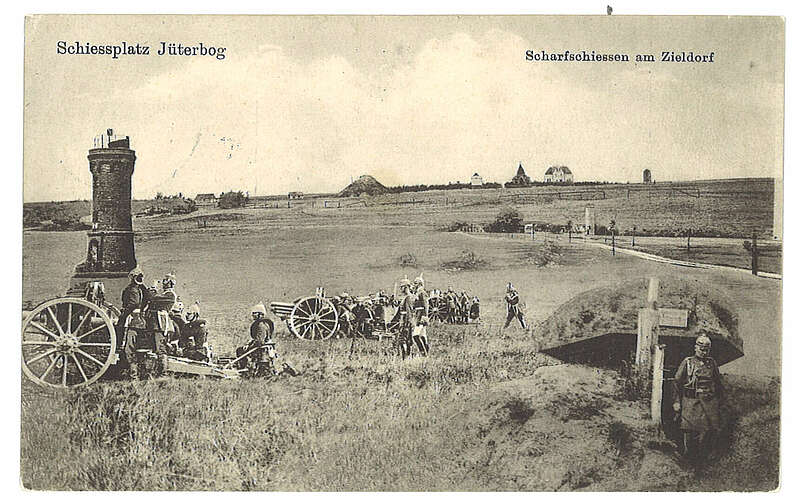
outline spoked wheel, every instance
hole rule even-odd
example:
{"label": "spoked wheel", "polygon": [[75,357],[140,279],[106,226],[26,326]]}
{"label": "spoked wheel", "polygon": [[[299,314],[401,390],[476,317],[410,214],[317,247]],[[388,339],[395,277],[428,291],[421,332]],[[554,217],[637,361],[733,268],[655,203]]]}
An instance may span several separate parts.
{"label": "spoked wheel", "polygon": [[448,310],[447,302],[444,299],[436,297],[438,298],[431,298],[429,301],[429,316],[432,322],[433,321],[445,322],[447,318]]}
{"label": "spoked wheel", "polygon": [[324,340],[330,338],[336,331],[338,327],[338,314],[332,302],[324,297],[313,296],[299,299],[294,306],[288,321],[289,328],[297,337],[306,340]]}
{"label": "spoked wheel", "polygon": [[79,298],[64,297],[49,300],[36,307],[25,319],[22,326],[22,369],[26,376],[40,386],[60,388],[86,386],[98,380],[116,360],[116,332],[111,317],[98,305]]}
{"label": "spoked wheel", "polygon": [[374,321],[375,317],[371,308],[363,305],[361,305],[354,309],[355,321],[355,326],[353,336],[358,336],[364,338],[368,337],[371,335],[374,328]]}

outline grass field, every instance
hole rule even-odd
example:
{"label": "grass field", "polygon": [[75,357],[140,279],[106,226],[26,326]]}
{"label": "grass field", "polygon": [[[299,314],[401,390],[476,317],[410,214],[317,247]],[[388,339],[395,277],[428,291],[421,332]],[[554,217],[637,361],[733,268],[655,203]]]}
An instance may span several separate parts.
{"label": "grass field", "polygon": [[[480,326],[439,326],[430,330],[434,351],[432,358],[399,362],[383,342],[342,339],[312,344],[292,338],[279,324],[278,351],[303,374],[273,382],[170,379],[144,383],[99,383],[87,389],[56,395],[23,381],[21,468],[24,485],[37,489],[437,490],[524,490],[773,489],[777,483],[780,354],[781,283],[728,271],[677,268],[560,240],[554,245],[520,238],[440,232],[440,223],[465,217],[465,210],[412,205],[359,209],[268,209],[210,212],[135,220],[137,257],[149,280],[175,270],[183,302],[200,301],[216,353],[230,352],[247,340],[249,308],[258,301],[292,300],[324,285],[328,293],[390,291],[401,277],[423,273],[429,287],[464,289],[481,297],[483,322]],[[577,293],[651,275],[668,279],[676,274],[714,288],[736,304],[746,356],[723,367],[727,383],[741,400],[735,410],[737,437],[721,459],[698,481],[656,442],[642,419],[645,406],[628,399],[616,374],[565,365],[535,371],[556,361],[537,353],[536,331],[502,330],[504,283],[513,281],[525,300],[527,317],[536,325]],[[85,233],[26,232],[23,237],[23,301],[34,303],[64,293],[73,266],[85,257]],[[483,263],[476,270],[454,271],[447,264],[466,252],[473,252]],[[490,217],[498,207],[477,205],[475,214]],[[414,255],[414,266],[404,265],[406,253]]]}

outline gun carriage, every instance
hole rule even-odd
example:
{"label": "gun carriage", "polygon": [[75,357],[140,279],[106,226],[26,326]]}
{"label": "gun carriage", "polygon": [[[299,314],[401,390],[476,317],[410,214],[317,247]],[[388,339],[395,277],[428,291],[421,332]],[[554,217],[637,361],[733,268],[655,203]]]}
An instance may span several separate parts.
{"label": "gun carriage", "polygon": [[272,313],[286,324],[288,331],[303,340],[324,340],[340,335],[380,340],[396,336],[400,328],[400,319],[397,309],[388,297],[359,296],[354,298],[352,304],[344,305],[339,297],[326,297],[322,288],[318,288],[316,295],[297,298],[292,302],[272,302],[269,306]]}
{"label": "gun carriage", "polygon": [[[125,325],[117,326],[121,310],[105,300],[103,282],[90,282],[83,292],[71,290],[64,296],[46,300],[29,311],[23,311],[22,334],[22,370],[28,379],[40,386],[61,389],[86,386],[102,379],[118,377],[127,362],[120,354],[123,347],[125,328],[137,329],[137,337],[146,340],[136,344],[137,362],[148,361],[156,374],[205,376],[226,379],[233,379],[248,375],[251,370],[261,367],[242,367],[241,358],[213,358],[209,355],[206,360],[191,359],[172,346],[168,346],[167,352],[161,352],[146,339],[154,339],[156,333],[164,334],[175,326],[156,322],[146,322],[136,326],[127,321]],[[274,351],[274,344],[259,347],[267,352]],[[163,328],[159,333],[153,330]]]}

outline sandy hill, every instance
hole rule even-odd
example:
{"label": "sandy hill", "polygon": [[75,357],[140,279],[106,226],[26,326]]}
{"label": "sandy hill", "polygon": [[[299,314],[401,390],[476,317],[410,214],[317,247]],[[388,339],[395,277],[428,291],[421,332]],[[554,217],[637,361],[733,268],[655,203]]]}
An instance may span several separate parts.
{"label": "sandy hill", "polygon": [[340,197],[347,197],[358,196],[365,194],[372,196],[387,193],[388,189],[373,177],[369,175],[362,175],[341,191],[338,195]]}

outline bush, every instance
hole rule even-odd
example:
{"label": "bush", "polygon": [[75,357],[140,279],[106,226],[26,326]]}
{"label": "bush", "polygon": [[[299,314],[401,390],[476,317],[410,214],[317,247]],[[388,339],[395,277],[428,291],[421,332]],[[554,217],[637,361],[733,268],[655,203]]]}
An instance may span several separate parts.
{"label": "bush", "polygon": [[470,229],[471,225],[470,223],[462,221],[455,221],[441,227],[441,230],[445,232],[455,232],[462,231],[466,232]]}
{"label": "bush", "polygon": [[528,262],[540,267],[551,265],[556,265],[560,263],[563,252],[563,248],[553,241],[546,241],[543,245],[537,246],[526,254],[526,259]]}
{"label": "bush", "polygon": [[229,191],[221,194],[218,203],[219,208],[225,209],[236,208],[244,207],[248,201],[248,197],[241,191]]}
{"label": "bush", "polygon": [[412,253],[408,253],[403,255],[399,259],[399,264],[404,267],[414,267],[417,263],[417,259]]}
{"label": "bush", "polygon": [[521,233],[524,227],[522,217],[518,210],[512,207],[507,207],[502,209],[496,217],[495,221],[484,227],[487,232],[508,233]]}
{"label": "bush", "polygon": [[470,250],[463,250],[459,258],[442,263],[442,268],[449,270],[474,270],[486,267],[487,262],[472,251]]}

